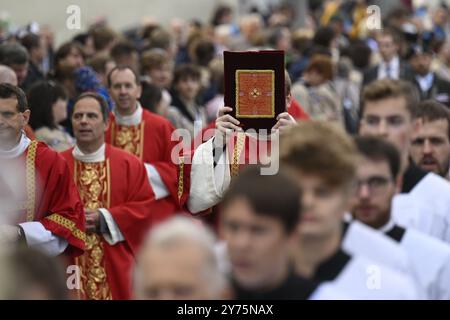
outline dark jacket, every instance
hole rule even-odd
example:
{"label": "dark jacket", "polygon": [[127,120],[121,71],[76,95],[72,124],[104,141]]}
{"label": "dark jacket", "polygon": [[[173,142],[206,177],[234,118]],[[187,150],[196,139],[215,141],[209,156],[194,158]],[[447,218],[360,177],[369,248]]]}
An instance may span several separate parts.
{"label": "dark jacket", "polygon": [[[399,78],[405,80],[412,81],[414,78],[414,73],[409,64],[403,61],[400,61],[399,72]],[[363,86],[364,86],[378,79],[378,73],[379,65],[376,65],[366,70],[363,75]]]}

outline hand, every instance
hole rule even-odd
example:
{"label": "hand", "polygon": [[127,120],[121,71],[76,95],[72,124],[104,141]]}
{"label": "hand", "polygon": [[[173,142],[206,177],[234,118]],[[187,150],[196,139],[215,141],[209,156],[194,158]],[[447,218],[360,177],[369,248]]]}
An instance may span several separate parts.
{"label": "hand", "polygon": [[86,223],[86,232],[89,233],[97,233],[99,229],[100,219],[100,211],[97,210],[85,209]]}
{"label": "hand", "polygon": [[215,129],[214,143],[215,147],[222,147],[226,143],[227,135],[231,134],[233,131],[243,131],[241,127],[237,126],[241,123],[229,114],[224,114],[227,112],[231,112],[233,109],[229,107],[225,106],[224,107],[220,107],[218,113],[218,117],[215,122],[215,126],[216,130]]}
{"label": "hand", "polygon": [[278,131],[283,132],[287,130],[298,123],[296,121],[288,112],[282,112],[284,113],[280,113],[277,117],[277,123],[272,127],[272,131],[276,130],[280,130]]}
{"label": "hand", "polygon": [[19,239],[19,228],[18,226],[4,225],[0,225],[0,244],[9,244],[17,242]]}

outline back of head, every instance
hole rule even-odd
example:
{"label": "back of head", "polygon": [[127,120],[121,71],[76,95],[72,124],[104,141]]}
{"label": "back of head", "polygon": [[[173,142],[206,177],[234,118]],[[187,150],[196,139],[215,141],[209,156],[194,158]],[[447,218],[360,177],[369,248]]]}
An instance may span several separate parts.
{"label": "back of head", "polygon": [[353,182],[355,175],[356,156],[357,154],[353,141],[343,130],[331,124],[319,121],[310,121],[306,122],[302,122],[288,131],[280,137],[280,160],[282,164],[295,171],[301,171],[302,173],[316,175],[322,177],[327,184],[334,187],[347,187]]}
{"label": "back of head", "polygon": [[26,247],[18,247],[4,257],[8,260],[9,270],[13,286],[7,296],[8,299],[26,300],[63,300],[68,299],[68,293],[64,271],[60,262],[57,258],[47,256],[39,251]]}
{"label": "back of head", "polygon": [[0,83],[8,83],[17,86],[18,84],[18,80],[16,75],[14,71],[9,67],[5,65],[0,65]]}
{"label": "back of head", "polygon": [[40,81],[33,84],[29,90],[27,96],[31,112],[31,116],[29,122],[30,126],[35,130],[41,127],[55,128],[56,126],[53,115],[53,106],[59,99],[63,100],[67,100],[67,95],[63,86],[56,82],[52,81]]}
{"label": "back of head", "polygon": [[18,65],[22,65],[28,62],[29,56],[27,51],[25,47],[17,43],[6,43],[0,45],[0,63],[9,66]]}
{"label": "back of head", "polygon": [[38,35],[31,33],[26,34],[21,40],[21,44],[25,47],[28,52],[29,52],[32,50],[40,47],[40,38]]}
{"label": "back of head", "polygon": [[331,80],[334,78],[334,74],[333,65],[331,58],[326,55],[321,54],[317,54],[312,57],[312,58],[305,70],[305,72],[315,71],[325,78],[327,80]]}
{"label": "back of head", "polygon": [[94,47],[97,52],[100,51],[107,49],[114,41],[117,37],[117,35],[115,31],[110,28],[106,26],[100,26],[92,29],[89,33],[93,40]]}
{"label": "back of head", "polygon": [[116,62],[121,60],[122,58],[138,52],[135,46],[132,42],[123,40],[118,42],[111,48],[110,56],[116,61]]}
{"label": "back of head", "polygon": [[[173,293],[173,298],[177,299],[181,298],[186,299],[218,299],[226,284],[226,279],[219,267],[219,263],[215,251],[215,238],[211,231],[200,224],[187,217],[177,216],[160,224],[150,231],[142,247],[137,259],[134,277],[135,295],[139,298],[146,298],[159,299],[165,297],[157,291],[182,285],[186,279],[180,279],[178,274],[182,274],[191,279],[198,279],[193,283],[189,283],[192,287],[183,294]],[[164,278],[155,279],[151,274],[164,274]],[[180,260],[182,253],[190,253],[190,256]],[[150,286],[155,293],[149,294],[146,286]],[[179,265],[173,265],[175,259]],[[191,269],[193,262],[196,268]],[[157,253],[157,261],[154,260]],[[194,263],[191,259],[197,259]],[[183,269],[182,273],[179,268]],[[198,295],[202,292],[201,297]]]}
{"label": "back of head", "polygon": [[157,48],[155,49],[148,50],[143,53],[141,57],[141,68],[143,72],[146,72],[153,69],[157,69],[161,68],[166,64],[171,64],[171,62],[169,58],[166,53],[162,50]]}
{"label": "back of head", "polygon": [[173,40],[173,36],[167,31],[162,28],[156,28],[150,35],[148,38],[149,43],[148,48],[148,49],[159,48],[164,50],[168,50],[172,44]]}

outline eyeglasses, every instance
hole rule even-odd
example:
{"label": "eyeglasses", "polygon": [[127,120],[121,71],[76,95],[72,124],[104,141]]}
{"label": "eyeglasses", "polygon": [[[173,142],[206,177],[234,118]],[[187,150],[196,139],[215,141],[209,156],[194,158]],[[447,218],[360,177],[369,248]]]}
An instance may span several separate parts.
{"label": "eyeglasses", "polygon": [[0,116],[4,119],[6,120],[10,120],[14,118],[16,116],[22,112],[3,111],[5,112],[0,112]]}
{"label": "eyeglasses", "polygon": [[389,184],[389,183],[393,182],[393,179],[380,176],[372,176],[367,179],[363,180],[359,180],[356,182],[357,190],[359,191],[363,185],[367,185],[369,190],[369,192],[376,194],[384,190]]}

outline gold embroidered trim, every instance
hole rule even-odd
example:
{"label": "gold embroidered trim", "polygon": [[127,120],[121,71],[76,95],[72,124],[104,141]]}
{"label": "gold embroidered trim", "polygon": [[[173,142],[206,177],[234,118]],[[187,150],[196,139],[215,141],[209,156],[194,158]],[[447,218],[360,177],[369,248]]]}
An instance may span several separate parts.
{"label": "gold embroidered trim", "polygon": [[115,126],[115,124],[112,124],[111,131],[111,143],[115,146],[132,154],[136,156],[141,160],[143,160],[144,140],[144,130],[145,122],[142,121],[139,125],[133,126]]}
{"label": "gold embroidered trim", "polygon": [[245,133],[239,132],[237,134],[236,143],[234,146],[233,150],[233,154],[231,168],[231,177],[237,177],[239,173],[239,162],[243,148],[244,148],[245,140]]}
{"label": "gold embroidered trim", "polygon": [[178,188],[178,200],[180,201],[183,194],[184,180],[184,159],[183,157],[179,157],[179,169]]}
{"label": "gold embroidered trim", "polygon": [[[83,298],[97,300],[108,300],[112,299],[112,295],[108,280],[108,276],[106,272],[103,242],[101,236],[94,234],[88,234],[86,237],[86,248],[85,253],[81,256],[76,258],[76,264],[81,268],[81,287],[78,291],[79,298]],[[85,208],[93,210],[100,208],[110,208],[110,166],[109,159],[102,163],[86,163],[75,161],[75,181]]]}
{"label": "gold embroidered trim", "polygon": [[27,199],[27,221],[29,222],[34,220],[35,202],[35,164],[36,152],[38,141],[32,140],[29,145],[26,160],[26,177]]}
{"label": "gold embroidered trim", "polygon": [[82,231],[77,228],[75,223],[72,221],[58,214],[53,214],[44,218],[47,219],[56,223],[70,230],[73,236],[83,241],[84,242],[86,242],[86,234]]}

